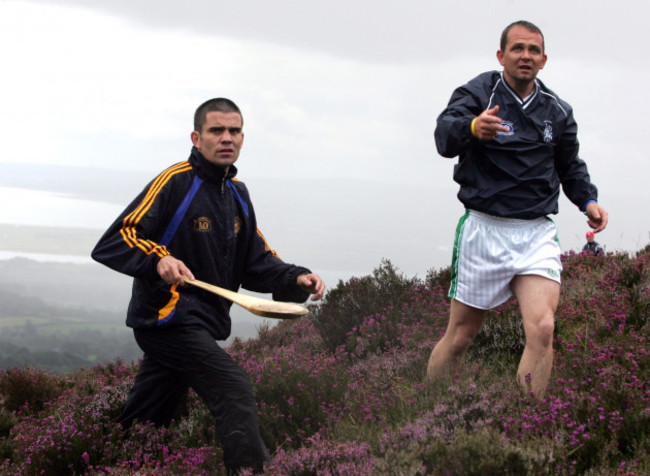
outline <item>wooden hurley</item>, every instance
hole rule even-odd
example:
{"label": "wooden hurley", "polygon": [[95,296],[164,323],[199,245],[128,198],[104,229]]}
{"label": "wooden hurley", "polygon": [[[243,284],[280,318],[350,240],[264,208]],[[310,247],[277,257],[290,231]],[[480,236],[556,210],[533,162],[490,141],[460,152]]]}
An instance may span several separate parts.
{"label": "wooden hurley", "polygon": [[236,292],[198,280],[190,280],[184,277],[184,282],[220,296],[235,303],[252,313],[259,316],[281,319],[292,319],[302,317],[310,312],[307,308],[298,304],[275,301],[256,297]]}

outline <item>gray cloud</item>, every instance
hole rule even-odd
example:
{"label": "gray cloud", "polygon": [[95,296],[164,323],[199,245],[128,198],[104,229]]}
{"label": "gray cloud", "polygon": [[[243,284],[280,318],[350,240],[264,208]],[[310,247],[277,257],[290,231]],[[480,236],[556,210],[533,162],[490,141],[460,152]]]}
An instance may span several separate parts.
{"label": "gray cloud", "polygon": [[[648,7],[645,2],[622,0],[615,4],[604,0],[568,2],[564,0],[551,0],[541,3],[522,0],[466,1],[462,2],[379,0],[331,0],[327,2],[284,0],[252,0],[237,2],[186,0],[181,2],[116,0],[32,0],[103,11],[149,28],[174,30],[269,43],[301,49],[311,50],[371,63],[429,63],[476,51],[496,52],[500,31],[512,20],[527,19],[537,24],[546,32],[548,50],[552,53],[598,60],[609,54],[609,60],[630,61],[645,53]],[[624,35],[614,34],[623,25]]]}
{"label": "gray cloud", "polygon": [[[79,193],[125,205],[146,181],[165,167],[188,157],[192,110],[207,97],[223,94],[236,100],[246,116],[246,141],[239,164],[240,176],[249,186],[265,233],[284,258],[316,268],[367,274],[385,256],[410,274],[448,265],[456,220],[462,212],[451,175],[454,162],[437,156],[432,137],[435,120],[454,88],[484,70],[499,68],[494,55],[501,29],[512,20],[526,18],[538,24],[546,34],[549,61],[540,78],[573,105],[580,126],[581,150],[612,219],[600,240],[610,249],[634,250],[646,244],[650,222],[638,210],[650,197],[646,182],[650,172],[644,128],[648,99],[635,85],[649,75],[645,19],[648,7],[642,2],[571,2],[552,0],[544,4],[511,0],[484,2],[373,1],[291,2],[287,0],[232,2],[190,0],[178,2],[79,0],[33,1],[0,4],[4,11],[18,12],[15,18],[0,17],[0,39],[13,47],[0,50],[0,59],[10,74],[0,75],[0,99],[5,117],[0,117],[0,161],[100,167],[113,170],[91,178],[84,172],[76,177],[88,187]],[[564,250],[581,247],[586,227],[583,216],[564,199],[556,220]],[[52,176],[35,167],[31,184],[51,185]],[[143,180],[115,187],[115,176],[134,172]]]}

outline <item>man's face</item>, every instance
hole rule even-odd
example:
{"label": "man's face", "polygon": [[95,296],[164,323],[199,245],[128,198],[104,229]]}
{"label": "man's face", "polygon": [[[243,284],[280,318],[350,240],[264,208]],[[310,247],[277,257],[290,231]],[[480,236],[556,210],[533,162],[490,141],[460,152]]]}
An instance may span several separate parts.
{"label": "man's face", "polygon": [[499,50],[497,56],[500,63],[504,68],[504,75],[510,85],[531,83],[536,77],[538,73],[545,65],[547,57],[544,53],[542,35],[530,31],[524,27],[518,25],[511,28],[508,33],[505,51]]}
{"label": "man's face", "polygon": [[226,170],[237,161],[243,143],[244,135],[242,128],[242,120],[240,115],[235,112],[224,113],[213,111],[207,113],[205,123],[202,128],[202,131],[193,131],[191,135],[192,143],[209,162]]}

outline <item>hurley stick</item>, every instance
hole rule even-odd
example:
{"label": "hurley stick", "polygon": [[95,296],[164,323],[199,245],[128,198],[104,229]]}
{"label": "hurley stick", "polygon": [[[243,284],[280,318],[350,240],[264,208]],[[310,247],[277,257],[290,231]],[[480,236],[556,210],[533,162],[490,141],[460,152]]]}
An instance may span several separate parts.
{"label": "hurley stick", "polygon": [[308,309],[298,304],[281,302],[265,299],[243,294],[201,281],[197,280],[190,280],[184,277],[185,283],[202,289],[220,296],[231,301],[258,316],[282,319],[292,319],[304,316],[309,313]]}

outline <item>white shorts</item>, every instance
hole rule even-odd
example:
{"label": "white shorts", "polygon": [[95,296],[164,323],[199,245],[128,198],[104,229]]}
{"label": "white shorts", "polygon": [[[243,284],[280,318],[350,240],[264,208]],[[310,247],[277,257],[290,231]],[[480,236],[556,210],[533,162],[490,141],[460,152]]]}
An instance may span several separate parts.
{"label": "white shorts", "polygon": [[516,275],[538,275],[560,283],[560,275],[562,268],[560,257],[561,253],[555,225],[551,219],[546,217],[530,220],[500,218],[469,209],[460,220],[456,232],[452,262],[451,276],[450,297],[470,306],[481,309],[491,309],[503,303],[513,295],[509,284]]}

